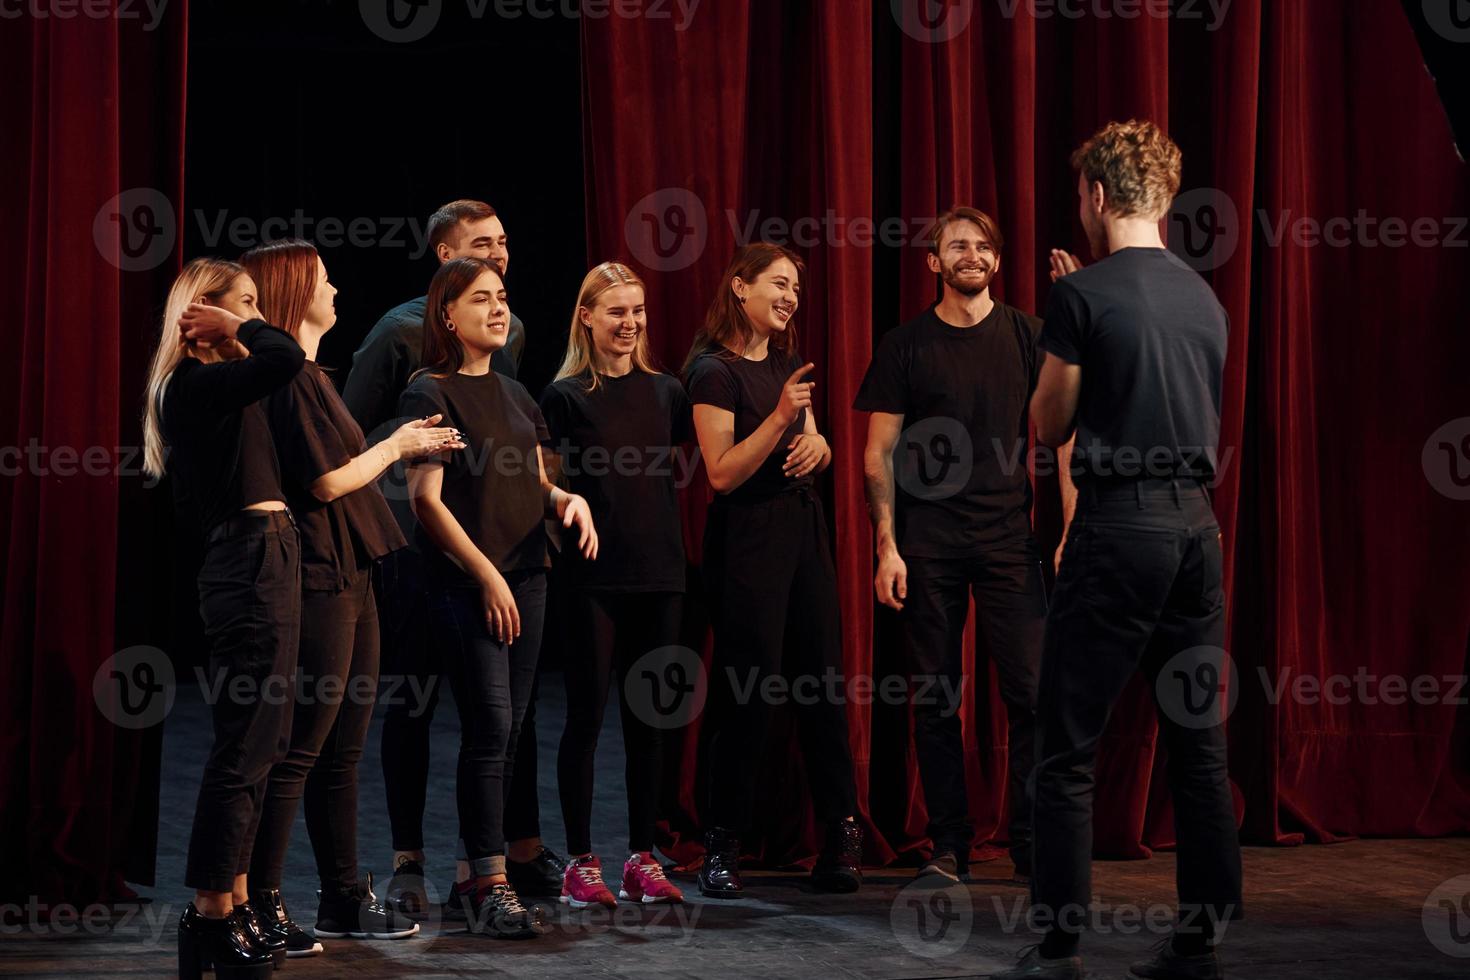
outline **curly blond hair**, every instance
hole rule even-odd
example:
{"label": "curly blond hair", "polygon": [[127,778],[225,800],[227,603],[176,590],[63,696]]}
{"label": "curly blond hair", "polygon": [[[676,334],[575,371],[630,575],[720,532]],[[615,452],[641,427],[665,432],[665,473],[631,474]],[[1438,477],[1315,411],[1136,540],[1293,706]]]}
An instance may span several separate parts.
{"label": "curly blond hair", "polygon": [[1179,189],[1182,155],[1177,145],[1152,121],[1131,119],[1126,122],[1111,122],[1086,141],[1072,154],[1071,165],[1085,177],[1089,185],[1095,182],[1102,184],[1110,210],[1122,217],[1162,218],[1168,211]]}

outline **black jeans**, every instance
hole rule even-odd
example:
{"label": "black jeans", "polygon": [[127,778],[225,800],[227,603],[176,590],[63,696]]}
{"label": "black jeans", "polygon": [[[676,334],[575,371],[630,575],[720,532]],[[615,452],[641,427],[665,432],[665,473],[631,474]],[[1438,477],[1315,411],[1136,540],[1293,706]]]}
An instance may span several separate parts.
{"label": "black jeans", "polygon": [[1241,857],[1226,767],[1224,712],[1192,717],[1174,699],[1160,700],[1159,674],[1170,664],[1163,691],[1171,691],[1181,652],[1188,659],[1202,649],[1220,651],[1225,639],[1220,534],[1205,490],[1194,482],[1147,481],[1104,488],[1080,487],[1078,508],[1064,552],[1046,628],[1038,715],[1039,739],[1034,812],[1035,854],[1032,899],[1045,917],[1057,917],[1059,934],[1079,935],[1091,893],[1092,816],[1096,751],[1113,705],[1134,671],[1142,669],[1154,692],[1175,812],[1180,928],[1200,929],[1201,913],[1215,922],[1240,916]]}
{"label": "black jeans", "polygon": [[[798,733],[816,815],[828,823],[856,813],[856,795],[844,704],[825,695],[828,690],[845,691],[836,577],[821,502],[807,489],[753,501],[735,501],[718,496],[710,510],[704,538],[704,569],[710,593],[715,642],[712,683],[726,686],[725,710],[715,712],[708,749],[710,806],[705,824],[748,835],[773,704],[761,691],[767,677],[785,678],[796,704]],[[821,692],[817,697],[796,697],[799,689]]]}
{"label": "black jeans", "polygon": [[291,726],[292,699],[289,681],[297,653],[301,597],[298,532],[289,511],[241,511],[208,534],[198,582],[201,614],[209,644],[209,673],[214,739],[199,791],[186,864],[186,886],[203,891],[232,891],[235,877],[248,871],[270,768],[284,756]]}
{"label": "black jeans", "polygon": [[296,696],[290,742],[285,758],[272,768],[250,873],[251,888],[279,888],[292,826],[304,790],[306,823],[324,896],[348,894],[357,883],[358,766],[371,722],[379,668],[379,626],[370,575],[365,569],[341,592],[304,591],[295,687]]}
{"label": "black jeans", "polygon": [[509,787],[513,780],[517,741],[534,685],[541,643],[546,599],[546,573],[540,569],[506,573],[521,620],[521,637],[506,646],[490,633],[480,592],[466,587],[433,591],[428,602],[433,640],[460,715],[461,739],[457,771],[457,805],[465,857],[476,876],[504,872],[504,816]]}
{"label": "black jeans", "polygon": [[[673,593],[610,594],[583,592],[573,596],[573,638],[563,670],[567,699],[567,718],[558,753],[558,783],[569,852],[576,855],[591,853],[591,823],[595,754],[614,668],[624,684],[634,663],[662,674],[662,664],[639,660],[678,642],[683,595]],[[628,806],[628,851],[642,852],[652,850],[662,763],[662,731],[644,722],[631,707],[626,696],[619,696],[621,723],[626,760],[625,771]]]}
{"label": "black jeans", "polygon": [[[1031,798],[1028,788],[1035,757],[1035,714],[1047,600],[1037,544],[1029,533],[996,544],[979,557],[951,559],[905,558],[908,571],[903,617],[916,750],[929,820],[928,831],[936,853],[949,849],[965,861],[975,836],[969,814],[960,705],[961,682],[983,674],[985,654],[995,663],[1002,700],[1007,710],[1009,843],[1012,859],[1021,873],[1031,872]],[[963,635],[971,592],[976,608],[977,655],[968,673],[965,669]]]}
{"label": "black jeans", "polygon": [[[428,598],[423,556],[413,549],[401,549],[381,559],[376,570],[376,591],[379,603],[385,708],[381,740],[381,757],[393,849],[408,851],[424,849],[423,824],[430,760],[430,732],[442,682],[438,650],[426,640],[430,631],[427,608]],[[534,712],[537,688],[534,684],[522,727],[528,737],[518,740],[514,768],[518,774],[505,805],[504,828],[508,841],[540,837],[537,777],[538,764]]]}

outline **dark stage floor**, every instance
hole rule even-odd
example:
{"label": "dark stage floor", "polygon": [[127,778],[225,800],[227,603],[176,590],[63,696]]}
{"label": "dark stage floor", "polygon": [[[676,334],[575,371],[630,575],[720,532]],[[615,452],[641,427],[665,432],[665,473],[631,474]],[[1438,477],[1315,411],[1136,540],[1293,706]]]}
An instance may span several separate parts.
{"label": "dark stage floor", "polygon": [[[573,912],[552,904],[550,935],[520,944],[431,929],[423,936],[398,942],[328,941],[326,956],[289,962],[277,976],[316,977],[624,977],[645,980],[680,977],[979,977],[1010,963],[1015,950],[1034,939],[1018,923],[1026,890],[998,877],[1010,865],[978,866],[969,885],[936,894],[912,888],[912,869],[873,871],[858,895],[831,897],[811,892],[803,876],[752,874],[755,897],[736,903],[706,903],[695,895],[692,879],[680,878],[691,898],[685,906],[642,908],[625,903],[612,913]],[[1227,974],[1237,977],[1367,980],[1470,976],[1470,840],[1376,841],[1245,852],[1248,920],[1230,926],[1224,951]],[[112,925],[32,926],[7,909],[0,942],[0,975],[36,977],[157,977],[174,971],[174,925],[188,895],[179,882],[209,727],[203,703],[184,689],[167,724],[158,877],[166,885],[151,891],[153,901],[117,916]],[[1092,977],[1125,977],[1128,964],[1159,938],[1148,923],[1167,920],[1173,896],[1173,857],[1164,853],[1149,861],[1098,863],[1094,874],[1103,930],[1086,939],[1084,956]],[[427,822],[431,875],[446,883],[452,878],[454,713],[447,697],[435,721],[434,771]],[[623,816],[622,762],[616,708],[610,705],[600,758],[593,842],[608,864],[620,856]],[[375,724],[363,770],[360,854],[363,866],[386,880],[390,858]],[[554,754],[563,710],[559,677],[546,677],[539,725],[543,825],[549,844],[564,850],[554,783]],[[284,892],[300,925],[313,924],[316,886],[304,826],[298,818]]]}

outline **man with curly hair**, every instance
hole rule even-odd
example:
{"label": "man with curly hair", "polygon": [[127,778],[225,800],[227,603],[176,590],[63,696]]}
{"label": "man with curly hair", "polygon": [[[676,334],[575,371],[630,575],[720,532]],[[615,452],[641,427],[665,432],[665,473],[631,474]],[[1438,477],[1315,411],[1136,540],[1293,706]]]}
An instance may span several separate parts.
{"label": "man with curly hair", "polygon": [[1078,946],[1091,901],[1092,816],[1097,748],[1111,710],[1134,671],[1142,671],[1153,689],[1175,811],[1179,910],[1172,936],[1130,972],[1139,978],[1217,978],[1223,975],[1215,947],[1227,921],[1240,916],[1241,868],[1237,829],[1226,767],[1225,705],[1221,695],[1225,634],[1221,544],[1207,486],[1215,478],[1228,317],[1204,280],[1166,249],[1158,228],[1179,189],[1181,155],[1177,146],[1152,122],[1134,120],[1107,125],[1075,152],[1081,220],[1097,263],[1084,269],[1067,252],[1052,252],[1053,281],[1039,344],[1048,352],[1030,409],[1040,443],[1056,446],[1075,436],[1072,470],[1079,497],[1047,620],[1041,671],[1035,789],[1032,922],[1044,928],[1043,941],[998,977],[1082,980]]}

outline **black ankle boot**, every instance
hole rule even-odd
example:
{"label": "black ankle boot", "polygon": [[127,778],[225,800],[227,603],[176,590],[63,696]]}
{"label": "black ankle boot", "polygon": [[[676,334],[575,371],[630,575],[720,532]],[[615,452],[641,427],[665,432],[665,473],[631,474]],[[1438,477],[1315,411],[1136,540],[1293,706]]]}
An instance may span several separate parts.
{"label": "black ankle boot", "polygon": [[235,906],[232,913],[238,920],[248,939],[257,951],[263,952],[271,956],[275,968],[279,968],[285,960],[287,953],[287,945],[284,939],[272,931],[270,921],[264,917],[260,909],[247,902]]}
{"label": "black ankle boot", "polygon": [[218,980],[266,980],[274,967],[272,955],[257,948],[252,942],[238,916],[234,914],[218,919],[206,918],[191,902],[184,911],[178,926],[178,967],[180,980],[200,980],[205,972],[213,970]]}
{"label": "black ankle boot", "polygon": [[845,893],[856,891],[862,883],[861,860],[863,835],[860,827],[855,820],[842,820],[829,825],[824,846],[812,871],[813,884],[818,890]]}
{"label": "black ankle boot", "polygon": [[738,839],[728,831],[716,827],[706,831],[704,841],[706,853],[698,877],[699,886],[702,894],[707,897],[726,899],[740,898],[744,893],[740,877],[738,863],[740,845]]}

